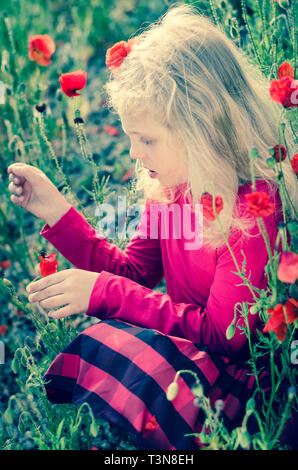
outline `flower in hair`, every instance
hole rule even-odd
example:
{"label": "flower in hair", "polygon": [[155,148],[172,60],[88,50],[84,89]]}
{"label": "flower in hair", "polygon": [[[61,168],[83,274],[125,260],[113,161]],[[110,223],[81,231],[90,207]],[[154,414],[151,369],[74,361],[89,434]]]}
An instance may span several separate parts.
{"label": "flower in hair", "polygon": [[131,38],[127,42],[123,40],[116,43],[110,48],[107,50],[105,63],[108,68],[112,71],[113,71],[119,67],[123,61],[125,57],[129,54],[132,48],[133,43],[135,42],[135,38]]}

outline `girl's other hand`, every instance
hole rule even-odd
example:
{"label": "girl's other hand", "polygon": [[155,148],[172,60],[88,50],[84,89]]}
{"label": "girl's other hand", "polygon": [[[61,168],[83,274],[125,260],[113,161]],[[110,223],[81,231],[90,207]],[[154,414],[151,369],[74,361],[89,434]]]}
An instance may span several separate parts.
{"label": "girl's other hand", "polygon": [[74,314],[85,313],[88,309],[90,299],[93,288],[97,279],[100,274],[95,272],[91,272],[79,269],[68,269],[50,275],[28,285],[26,291],[30,294],[28,298],[29,302],[39,302],[40,306],[46,309],[53,309],[57,307],[65,306],[56,311],[49,312],[49,317],[56,319],[64,318]]}

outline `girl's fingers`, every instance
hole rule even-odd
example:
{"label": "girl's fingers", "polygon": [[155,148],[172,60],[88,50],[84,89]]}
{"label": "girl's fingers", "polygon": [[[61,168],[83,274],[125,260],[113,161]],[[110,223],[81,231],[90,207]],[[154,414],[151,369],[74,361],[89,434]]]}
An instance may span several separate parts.
{"label": "girl's fingers", "polygon": [[8,187],[9,191],[14,194],[18,196],[22,195],[23,191],[23,190],[22,186],[18,185],[16,185],[12,182],[11,182]]}
{"label": "girl's fingers", "polygon": [[48,314],[48,316],[54,319],[60,319],[65,318],[68,316],[72,315],[72,313],[70,311],[70,306],[68,305],[55,311],[50,311]]}
{"label": "girl's fingers", "polygon": [[10,198],[11,200],[14,204],[22,204],[24,200],[24,197],[22,196],[17,196],[13,194]]}

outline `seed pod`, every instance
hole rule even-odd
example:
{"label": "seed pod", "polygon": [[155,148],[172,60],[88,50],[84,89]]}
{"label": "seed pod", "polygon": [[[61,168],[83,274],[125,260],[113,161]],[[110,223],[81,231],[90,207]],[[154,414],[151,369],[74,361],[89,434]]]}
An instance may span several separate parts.
{"label": "seed pod", "polygon": [[90,426],[90,433],[93,437],[97,437],[98,433],[98,427],[95,422],[96,421],[93,421]]}
{"label": "seed pod", "polygon": [[275,167],[276,163],[276,162],[275,158],[271,157],[267,159],[266,162],[268,166],[268,167],[273,168]]}
{"label": "seed pod", "polygon": [[234,324],[230,324],[226,331],[226,337],[228,340],[232,339],[235,333],[235,328]]}
{"label": "seed pod", "polygon": [[178,393],[179,389],[177,382],[172,382],[169,386],[167,390],[166,396],[169,401],[171,401],[175,399]]}
{"label": "seed pod", "polygon": [[254,410],[256,405],[254,398],[251,398],[247,401],[246,406],[246,412],[251,411],[249,410]]}

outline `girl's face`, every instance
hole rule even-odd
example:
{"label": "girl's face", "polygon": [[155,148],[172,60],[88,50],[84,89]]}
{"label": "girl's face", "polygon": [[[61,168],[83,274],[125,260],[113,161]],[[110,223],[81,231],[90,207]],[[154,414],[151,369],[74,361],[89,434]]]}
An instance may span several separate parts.
{"label": "girl's face", "polygon": [[131,143],[130,152],[131,159],[142,159],[143,167],[156,172],[156,176],[162,186],[168,186],[177,185],[186,182],[188,177],[186,165],[186,153],[185,148],[181,141],[167,128],[160,124],[147,114],[141,114],[134,118],[124,117],[120,118],[123,130],[130,138]]}

